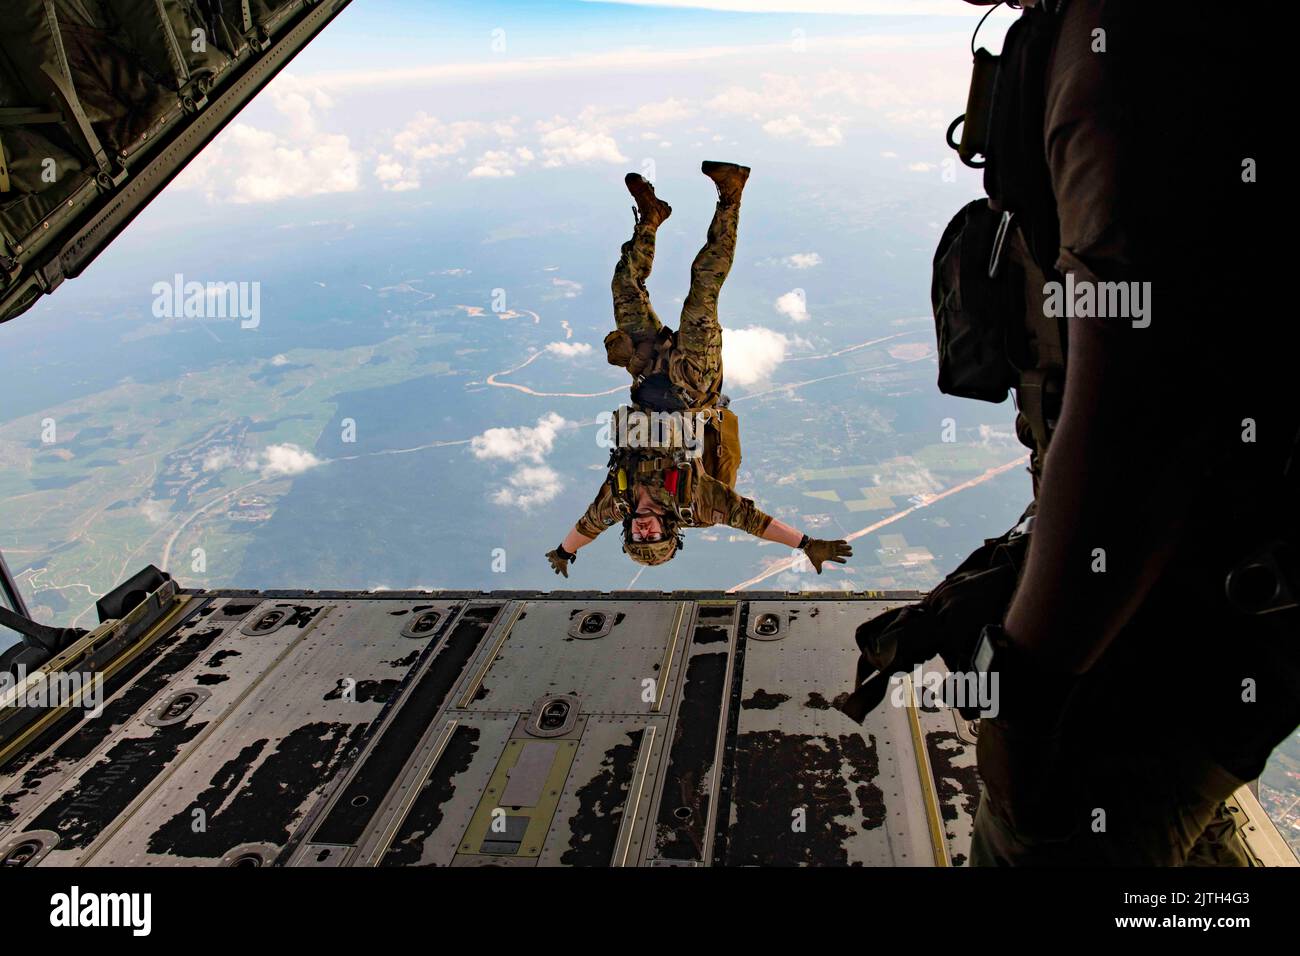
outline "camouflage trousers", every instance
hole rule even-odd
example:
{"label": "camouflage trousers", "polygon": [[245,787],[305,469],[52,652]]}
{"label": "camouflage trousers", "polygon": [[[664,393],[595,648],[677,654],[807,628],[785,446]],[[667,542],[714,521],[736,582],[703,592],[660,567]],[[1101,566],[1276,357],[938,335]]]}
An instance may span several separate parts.
{"label": "camouflage trousers", "polygon": [[[989,867],[1030,866],[1065,867],[1094,866],[1249,866],[1249,859],[1235,835],[1236,826],[1223,801],[1240,783],[1213,764],[1201,767],[1177,756],[1105,751],[1083,759],[1078,778],[1085,792],[1070,794],[1067,788],[1056,788],[1048,795],[1054,802],[1049,811],[1059,833],[1068,818],[1080,821],[1068,837],[1043,837],[1015,830],[986,793],[977,810],[971,847],[971,865]],[[1104,828],[1097,828],[1098,810],[1104,810]]]}
{"label": "camouflage trousers", "polygon": [[[733,263],[738,232],[739,204],[725,205],[718,203],[705,242],[692,264],[690,289],[683,305],[674,348],[669,355],[667,372],[672,383],[692,393],[703,394],[722,389],[722,331],[718,316],[718,297]],[[663,326],[652,308],[645,282],[652,271],[655,245],[655,228],[638,223],[631,239],[623,245],[611,284],[616,325],[635,339],[657,335]]]}

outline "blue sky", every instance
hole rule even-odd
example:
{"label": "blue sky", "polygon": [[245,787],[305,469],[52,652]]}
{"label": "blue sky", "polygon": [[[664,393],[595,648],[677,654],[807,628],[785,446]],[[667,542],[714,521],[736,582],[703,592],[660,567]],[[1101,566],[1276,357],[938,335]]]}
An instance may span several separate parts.
{"label": "blue sky", "polygon": [[[488,52],[492,30],[504,30],[512,56],[573,55],[631,46],[684,48],[719,43],[759,43],[798,28],[823,33],[861,32],[890,33],[936,32],[965,26],[981,12],[957,0],[720,0],[691,3],[613,3],[576,0],[451,0],[357,0],[345,14],[346,20],[321,37],[304,58],[345,68],[367,67],[381,61],[392,66],[407,66],[432,59],[455,62],[471,60]],[[418,45],[393,41],[395,37],[418,38]],[[820,11],[872,11],[855,15]]]}
{"label": "blue sky", "polygon": [[[730,158],[754,164],[769,183],[865,190],[874,198],[932,193],[946,209],[979,192],[979,176],[954,164],[942,131],[965,102],[971,31],[982,11],[956,0],[714,0],[709,9],[670,4],[586,2],[582,0],[357,0],[146,210],[86,274],[37,306],[30,317],[0,329],[0,344],[12,351],[38,344],[48,319],[109,309],[124,322],[147,318],[148,296],[129,292],[167,274],[184,251],[213,250],[213,266],[241,268],[237,255],[260,256],[268,234],[325,222],[350,229],[368,214],[426,215],[459,203],[498,218],[550,196],[605,209],[624,200],[621,179],[628,170],[642,171],[678,197],[695,187],[701,158]],[[979,39],[995,48],[1014,14],[996,12]],[[232,228],[258,240],[231,243]],[[866,13],[811,13],[808,8]]]}
{"label": "blue sky", "polygon": [[[980,190],[978,175],[954,165],[942,131],[965,102],[970,35],[980,11],[956,0],[799,0],[796,6],[874,11],[863,15],[759,12],[791,5],[792,0],[714,0],[715,9],[574,0],[479,1],[357,0],[140,216],[84,276],[0,331],[0,344],[15,363],[42,362],[48,333],[66,343],[59,320],[100,313],[131,335],[149,319],[149,286],[175,268],[216,270],[221,278],[275,279],[261,269],[275,238],[293,234],[305,261],[319,257],[309,240],[365,226],[367,218],[440,216],[453,207],[477,209],[510,230],[509,216],[563,197],[579,221],[625,214],[622,175],[637,169],[661,184],[687,214],[702,158],[730,158],[754,164],[760,181],[779,185],[768,201],[800,191],[855,199],[827,212],[854,227],[871,228],[862,201],[908,200],[929,192],[940,209],[955,208]],[[995,48],[1014,14],[998,11],[979,41]],[[942,222],[920,222],[937,236]]]}
{"label": "blue sky", "polygon": [[[368,0],[353,4],[183,177],[171,194],[197,189],[211,202],[271,203],[301,197],[374,190],[414,192],[434,180],[546,178],[546,171],[576,167],[616,172],[715,143],[791,156],[802,150],[811,164],[895,160],[897,169],[917,176],[936,171],[946,158],[941,131],[964,102],[969,38],[978,11],[956,0],[811,0],[823,8],[899,11],[895,14],[752,13],[789,5],[788,0],[714,0],[714,5],[743,10],[564,0],[516,2]],[[981,40],[992,44],[1011,18],[997,17]]]}

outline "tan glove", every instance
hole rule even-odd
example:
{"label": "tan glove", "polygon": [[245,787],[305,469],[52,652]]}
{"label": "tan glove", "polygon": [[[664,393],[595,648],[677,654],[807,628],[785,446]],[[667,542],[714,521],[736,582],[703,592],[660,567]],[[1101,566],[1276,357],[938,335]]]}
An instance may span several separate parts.
{"label": "tan glove", "polygon": [[562,547],[559,547],[547,553],[546,556],[554,572],[567,578],[569,564],[576,558],[576,554],[568,554],[562,551]]}
{"label": "tan glove", "polygon": [[842,564],[846,563],[847,558],[852,556],[852,549],[845,540],[834,540],[810,539],[803,550],[818,574],[822,574],[822,566],[824,562],[829,561]]}

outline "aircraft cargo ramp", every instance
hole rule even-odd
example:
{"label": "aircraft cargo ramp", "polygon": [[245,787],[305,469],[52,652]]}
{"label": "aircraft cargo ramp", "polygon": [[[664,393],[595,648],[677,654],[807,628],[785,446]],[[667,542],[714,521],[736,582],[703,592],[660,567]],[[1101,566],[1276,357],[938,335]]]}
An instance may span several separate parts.
{"label": "aircraft cargo ramp", "polygon": [[[965,862],[978,792],[972,729],[952,711],[885,704],[860,728],[834,709],[833,697],[848,690],[857,654],[852,632],[859,622],[915,594],[648,592],[189,592],[164,579],[44,666],[42,674],[92,671],[104,677],[103,713],[92,717],[58,707],[6,709],[0,723],[0,860],[4,865],[581,866],[813,865],[946,866]],[[1278,835],[1259,811],[1251,848],[1262,863]]]}

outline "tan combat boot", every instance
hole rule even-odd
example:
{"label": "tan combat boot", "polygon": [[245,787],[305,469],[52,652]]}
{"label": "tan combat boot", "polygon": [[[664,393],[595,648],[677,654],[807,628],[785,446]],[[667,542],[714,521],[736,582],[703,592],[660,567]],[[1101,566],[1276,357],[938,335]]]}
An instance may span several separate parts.
{"label": "tan combat boot", "polygon": [[731,163],[704,161],[701,168],[703,174],[713,180],[718,190],[720,202],[724,205],[732,205],[740,202],[742,192],[751,168]]}
{"label": "tan combat boot", "polygon": [[637,203],[638,223],[655,229],[671,215],[672,209],[670,205],[655,196],[653,185],[639,174],[629,173],[624,179],[629,191]]}

